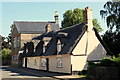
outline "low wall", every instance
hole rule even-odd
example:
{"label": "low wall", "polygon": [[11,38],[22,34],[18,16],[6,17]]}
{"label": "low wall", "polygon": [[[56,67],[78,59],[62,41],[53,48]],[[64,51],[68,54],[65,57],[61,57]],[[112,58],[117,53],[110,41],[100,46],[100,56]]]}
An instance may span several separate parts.
{"label": "low wall", "polygon": [[2,65],[11,65],[11,59],[2,59]]}
{"label": "low wall", "polygon": [[18,66],[19,64],[19,60],[17,59],[11,59],[11,66]]}

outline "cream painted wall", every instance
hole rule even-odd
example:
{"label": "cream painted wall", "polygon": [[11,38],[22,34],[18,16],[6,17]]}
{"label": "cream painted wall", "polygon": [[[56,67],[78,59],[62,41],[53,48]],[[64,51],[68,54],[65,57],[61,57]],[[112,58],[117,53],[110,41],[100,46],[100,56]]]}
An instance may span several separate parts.
{"label": "cream painted wall", "polygon": [[[78,43],[76,47],[74,49],[72,53],[74,54],[72,55],[76,55],[87,54],[88,58],[88,60],[99,60],[105,57],[106,57],[106,51],[96,36],[94,31],[89,31],[85,32],[85,33],[81,39]],[[87,42],[88,44],[86,48],[86,46]],[[87,47],[87,52],[85,52],[86,50]]]}
{"label": "cream painted wall", "polygon": [[86,68],[86,66],[87,56],[71,56],[71,61],[72,67],[72,71],[80,71]]}
{"label": "cream painted wall", "polygon": [[[71,58],[69,54],[65,54],[67,55],[59,55],[53,56],[49,56],[49,71],[56,72],[69,73],[71,73]],[[57,62],[56,58],[58,58],[61,57],[62,61],[62,66],[64,67],[61,68],[57,68]]]}
{"label": "cream painted wall", "polygon": [[40,57],[39,56],[37,57],[27,57],[27,66],[28,68],[39,69],[40,63]]}
{"label": "cream painted wall", "polygon": [[77,45],[74,49],[72,53],[74,54],[72,55],[78,55],[85,54],[86,47],[87,37],[87,32],[85,32],[81,39],[78,43]]}
{"label": "cream painted wall", "polygon": [[105,57],[106,57],[106,51],[103,46],[102,46],[100,42],[97,38],[94,31],[89,31],[88,34],[88,45],[87,50],[88,60],[99,60]]}

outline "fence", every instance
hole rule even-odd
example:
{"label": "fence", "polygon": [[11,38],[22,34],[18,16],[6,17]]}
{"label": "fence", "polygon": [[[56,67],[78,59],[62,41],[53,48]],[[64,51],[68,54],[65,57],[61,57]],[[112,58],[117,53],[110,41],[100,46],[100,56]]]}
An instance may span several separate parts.
{"label": "fence", "polygon": [[93,66],[89,66],[88,69],[88,77],[92,80],[119,80],[120,78],[120,67],[103,67]]}

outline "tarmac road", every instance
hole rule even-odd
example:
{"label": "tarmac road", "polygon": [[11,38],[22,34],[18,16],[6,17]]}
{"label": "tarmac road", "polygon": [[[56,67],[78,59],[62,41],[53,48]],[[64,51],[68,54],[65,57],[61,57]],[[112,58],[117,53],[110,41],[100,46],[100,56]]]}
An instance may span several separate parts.
{"label": "tarmac road", "polygon": [[5,66],[0,66],[0,71],[1,73],[0,78],[3,78],[0,80],[86,80],[88,79],[77,77],[79,76],[71,75],[60,74],[54,73],[46,72],[38,70],[29,69],[17,67]]}

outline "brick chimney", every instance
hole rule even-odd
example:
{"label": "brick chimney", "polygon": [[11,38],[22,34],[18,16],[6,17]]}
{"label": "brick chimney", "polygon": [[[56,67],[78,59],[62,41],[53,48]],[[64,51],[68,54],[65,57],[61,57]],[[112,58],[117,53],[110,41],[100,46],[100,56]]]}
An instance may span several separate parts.
{"label": "brick chimney", "polygon": [[84,17],[84,24],[85,22],[88,26],[88,30],[86,31],[92,31],[93,27],[92,18],[92,10],[88,7],[86,7],[84,13],[83,11]]}
{"label": "brick chimney", "polygon": [[58,11],[55,11],[55,17],[54,15],[55,21],[55,23],[58,24]]}
{"label": "brick chimney", "polygon": [[53,29],[51,29],[51,24],[47,24],[45,28],[45,32],[49,32]]}

